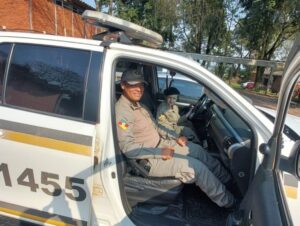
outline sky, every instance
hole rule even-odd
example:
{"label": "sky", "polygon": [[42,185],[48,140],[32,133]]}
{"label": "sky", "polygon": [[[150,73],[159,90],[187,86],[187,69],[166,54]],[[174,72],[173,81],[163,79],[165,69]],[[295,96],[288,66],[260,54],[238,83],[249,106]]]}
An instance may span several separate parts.
{"label": "sky", "polygon": [[84,2],[93,7],[95,7],[95,0],[82,0],[80,1]]}

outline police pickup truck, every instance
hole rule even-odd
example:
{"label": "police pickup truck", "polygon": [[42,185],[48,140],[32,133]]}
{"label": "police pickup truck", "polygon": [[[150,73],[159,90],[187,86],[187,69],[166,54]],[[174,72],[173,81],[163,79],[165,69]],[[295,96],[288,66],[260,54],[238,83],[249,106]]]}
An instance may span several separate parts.
{"label": "police pickup truck", "polygon": [[[96,11],[84,11],[83,18],[86,22],[104,28],[105,32],[95,36],[95,40],[91,40],[30,33],[0,32],[0,214],[9,218],[16,218],[29,223],[42,225],[233,225],[275,226],[280,225],[300,225],[299,211],[300,207],[299,187],[300,145],[299,141],[282,143],[284,120],[293,90],[300,74],[300,40],[295,43],[286,65],[275,123],[271,123],[262,113],[217,77],[195,62],[180,56],[156,49],[162,42],[162,37],[158,34],[129,22]],[[177,75],[184,76],[200,86],[199,93],[189,92],[189,96],[179,96],[178,103],[182,114],[189,112],[189,118],[201,143],[210,154],[219,159],[232,175],[234,186],[230,189],[241,201],[239,208],[234,211],[218,207],[213,203],[193,184],[184,184],[176,178],[151,178],[138,162],[126,159],[119,147],[116,131],[115,104],[120,95],[119,79],[122,72],[133,67],[143,73],[148,84],[142,101],[154,115],[159,102],[163,99],[158,75],[162,68],[168,75],[165,79],[174,79]],[[193,104],[192,113],[186,109]]]}

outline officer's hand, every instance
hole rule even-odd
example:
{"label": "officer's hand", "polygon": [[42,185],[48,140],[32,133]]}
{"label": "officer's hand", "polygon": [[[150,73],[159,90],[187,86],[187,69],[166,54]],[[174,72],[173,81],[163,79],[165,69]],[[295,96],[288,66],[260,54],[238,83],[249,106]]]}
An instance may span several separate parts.
{"label": "officer's hand", "polygon": [[163,147],[161,151],[161,155],[163,160],[167,160],[172,158],[174,154],[174,148],[172,147]]}
{"label": "officer's hand", "polygon": [[176,142],[181,146],[186,146],[187,144],[188,139],[184,136],[181,136],[177,138]]}

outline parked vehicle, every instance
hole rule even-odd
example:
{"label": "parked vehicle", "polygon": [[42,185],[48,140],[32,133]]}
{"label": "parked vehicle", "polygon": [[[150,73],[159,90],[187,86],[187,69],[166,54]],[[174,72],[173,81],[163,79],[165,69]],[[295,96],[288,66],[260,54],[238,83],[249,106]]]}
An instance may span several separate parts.
{"label": "parked vehicle", "polygon": [[[87,22],[97,26],[104,26],[107,31],[95,37],[103,40],[91,40],[30,33],[0,32],[0,214],[40,225],[223,225],[254,225],[258,226],[275,225],[299,225],[300,194],[298,182],[300,177],[300,142],[296,141],[282,148],[282,134],[285,116],[292,90],[292,86],[299,77],[300,63],[300,40],[296,43],[286,64],[286,72],[284,76],[277,117],[274,124],[267,117],[221,80],[196,62],[183,57],[156,49],[162,42],[162,36],[136,25],[102,13],[93,11],[85,11],[83,17]],[[182,113],[192,103],[194,107],[188,118],[196,130],[199,139],[208,152],[217,157],[232,175],[235,185],[233,193],[241,199],[241,206],[234,212],[216,206],[194,184],[186,185],[176,178],[153,178],[144,173],[139,162],[131,161],[124,156],[118,144],[115,113],[115,103],[120,94],[119,75],[128,68],[134,68],[143,73],[148,84],[145,88],[144,102],[154,114],[159,101],[162,101],[159,68],[165,68],[173,77],[175,85],[177,75],[186,77],[178,80],[178,86],[183,86],[182,93],[197,83],[194,90],[179,100]],[[281,155],[285,150],[288,155]],[[141,44],[149,46],[137,46]]]}
{"label": "parked vehicle", "polygon": [[241,86],[242,88],[247,89],[251,89],[255,88],[255,83],[251,81],[247,81],[249,82],[242,83]]}

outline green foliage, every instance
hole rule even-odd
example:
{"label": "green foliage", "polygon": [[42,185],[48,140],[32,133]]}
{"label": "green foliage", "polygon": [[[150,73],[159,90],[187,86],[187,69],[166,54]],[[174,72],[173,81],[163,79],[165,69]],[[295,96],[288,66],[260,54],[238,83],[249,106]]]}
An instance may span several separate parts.
{"label": "green foliage", "polygon": [[248,0],[240,0],[241,4],[245,7],[246,16],[240,20],[239,35],[240,39],[246,40],[246,46],[249,50],[256,53],[256,59],[261,59],[270,60],[273,56],[275,50],[285,41],[293,37],[296,33],[300,31],[300,0],[262,0],[258,1]]}
{"label": "green foliage", "polygon": [[[236,56],[270,60],[274,54],[275,50],[282,45],[285,40],[292,39],[296,33],[300,31],[300,0],[95,0],[98,9],[135,23],[157,32],[163,36],[164,40],[163,48],[206,54],[211,54],[227,56]],[[240,69],[228,69],[226,65],[219,64],[217,71],[220,77],[227,76],[234,76],[239,73],[235,71]],[[263,73],[263,69],[258,69],[258,73]],[[199,62],[206,66],[208,62]],[[244,72],[246,78],[249,73]]]}
{"label": "green foliage", "polygon": [[223,36],[226,31],[225,22],[225,15],[226,15],[224,7],[223,0],[196,0],[192,1],[188,0],[183,0],[181,3],[180,11],[182,28],[179,32],[181,37],[182,37],[185,50],[191,52],[202,53],[204,49],[206,54],[210,54],[213,49],[221,45]]}
{"label": "green foliage", "polygon": [[[258,1],[248,0],[240,0],[241,4],[245,7],[246,16],[240,20],[240,26],[238,29],[239,34],[238,38],[245,40],[245,45],[249,51],[255,54],[254,57],[257,59],[269,60],[272,58],[275,51],[284,41],[294,37],[296,33],[300,31],[300,0],[262,0]],[[264,68],[257,67],[257,71],[256,82],[260,81],[264,72]]]}
{"label": "green foliage", "polygon": [[230,84],[231,87],[236,90],[242,90],[243,88],[242,89],[241,84],[234,82],[232,82],[226,81],[226,83]]}
{"label": "green foliage", "polygon": [[174,43],[177,37],[173,30],[177,25],[178,18],[177,11],[177,5],[179,1],[175,0],[109,0],[99,1],[99,9],[108,9],[113,15],[140,25],[157,32],[161,34],[165,41],[164,46],[170,47],[174,46]]}

